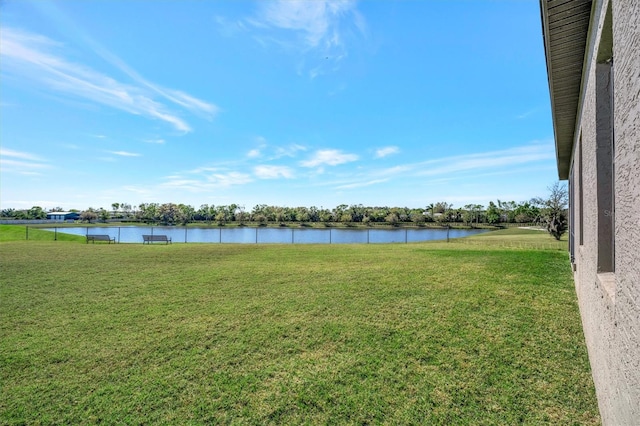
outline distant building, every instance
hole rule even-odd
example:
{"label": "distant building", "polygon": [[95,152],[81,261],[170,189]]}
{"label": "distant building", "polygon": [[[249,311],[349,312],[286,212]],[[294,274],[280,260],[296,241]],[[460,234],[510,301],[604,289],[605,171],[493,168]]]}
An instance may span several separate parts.
{"label": "distant building", "polygon": [[76,212],[49,212],[51,213],[47,213],[47,218],[48,220],[59,221],[69,221],[78,220],[80,216],[80,214]]}
{"label": "distant building", "polygon": [[540,0],[548,76],[551,99],[559,179],[569,181],[570,203],[570,252],[585,337],[602,420],[605,425],[640,425],[640,0]]}

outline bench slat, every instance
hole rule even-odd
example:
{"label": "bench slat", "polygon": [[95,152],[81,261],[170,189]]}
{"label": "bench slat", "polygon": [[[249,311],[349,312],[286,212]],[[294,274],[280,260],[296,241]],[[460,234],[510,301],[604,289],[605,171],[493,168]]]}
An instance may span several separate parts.
{"label": "bench slat", "polygon": [[158,242],[164,242],[167,244],[171,243],[171,238],[168,238],[167,235],[142,235],[143,239],[143,244],[145,243]]}
{"label": "bench slat", "polygon": [[94,241],[108,241],[110,245],[112,241],[115,245],[115,237],[110,237],[109,235],[103,234],[88,234],[86,235],[87,245],[90,240],[94,243],[96,242]]}

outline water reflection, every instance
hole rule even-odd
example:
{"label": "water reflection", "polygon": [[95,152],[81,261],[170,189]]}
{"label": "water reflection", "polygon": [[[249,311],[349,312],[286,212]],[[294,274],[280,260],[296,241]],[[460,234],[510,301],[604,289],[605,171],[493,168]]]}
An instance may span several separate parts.
{"label": "water reflection", "polygon": [[403,243],[458,238],[489,231],[484,229],[355,229],[333,228],[324,229],[312,228],[254,228],[250,227],[230,228],[206,228],[163,226],[146,227],[142,226],[129,226],[125,227],[74,227],[46,228],[46,230],[77,235],[106,234],[122,243],[142,243],[142,235],[148,234],[157,235],[165,235],[171,239],[173,243],[222,243],[297,244],[348,244]]}

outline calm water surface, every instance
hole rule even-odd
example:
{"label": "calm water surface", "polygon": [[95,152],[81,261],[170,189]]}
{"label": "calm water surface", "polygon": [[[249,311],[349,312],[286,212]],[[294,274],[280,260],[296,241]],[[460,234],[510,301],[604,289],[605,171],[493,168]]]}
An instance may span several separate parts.
{"label": "calm water surface", "polygon": [[[489,231],[482,229],[407,229],[350,229],[285,228],[191,228],[166,226],[150,227],[132,226],[128,227],[71,227],[57,228],[58,232],[76,235],[107,234],[121,243],[139,243],[143,241],[142,234],[165,235],[171,238],[173,243],[250,243],[307,244],[404,243],[447,239],[447,233],[449,238],[458,238]],[[50,231],[55,231],[55,228],[45,228]]]}

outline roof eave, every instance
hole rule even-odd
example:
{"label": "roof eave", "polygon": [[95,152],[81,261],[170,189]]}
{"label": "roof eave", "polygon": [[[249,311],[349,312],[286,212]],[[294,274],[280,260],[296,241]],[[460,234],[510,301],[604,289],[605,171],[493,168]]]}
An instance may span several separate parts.
{"label": "roof eave", "polygon": [[[588,33],[591,16],[592,0],[540,0],[540,4],[543,38],[553,122],[558,175],[561,180],[567,179],[569,175],[577,118],[582,90],[582,77],[585,62]],[[554,52],[561,49],[563,53],[554,57]],[[553,11],[553,19],[549,14]],[[553,52],[551,45],[555,46]]]}

